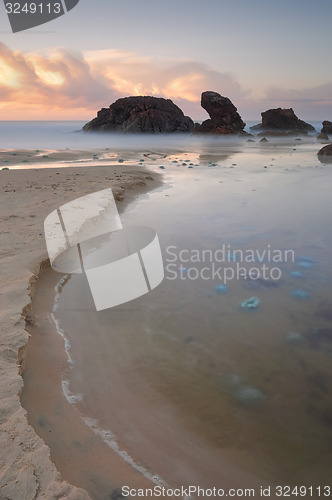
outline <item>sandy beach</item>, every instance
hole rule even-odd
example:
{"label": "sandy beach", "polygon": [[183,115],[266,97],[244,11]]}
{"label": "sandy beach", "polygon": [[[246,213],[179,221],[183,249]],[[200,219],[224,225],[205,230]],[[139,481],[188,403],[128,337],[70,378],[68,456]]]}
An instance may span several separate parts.
{"label": "sandy beach", "polygon": [[[43,221],[48,214],[60,205],[79,196],[108,187],[112,187],[120,210],[139,194],[155,188],[160,185],[160,179],[143,168],[126,168],[125,173],[122,166],[99,166],[92,169],[76,167],[58,168],[53,164],[50,168],[37,170],[38,163],[49,160],[34,151],[12,151],[1,153],[2,160],[16,160],[20,155],[29,156],[29,163],[35,162],[36,169],[16,170],[12,169],[0,171],[1,192],[1,306],[1,351],[0,355],[1,391],[0,417],[1,421],[0,454],[0,497],[21,500],[33,499],[41,493],[46,498],[67,498],[73,500],[84,500],[89,498],[87,493],[70,485],[63,480],[50,459],[49,449],[34,431],[27,421],[26,411],[22,408],[19,397],[22,387],[22,372],[25,351],[29,336],[25,329],[25,316],[29,314],[30,301],[39,271],[48,265],[43,230]],[[65,153],[53,153],[59,162],[68,159]],[[92,156],[93,152],[84,151],[81,157]],[[59,357],[64,356],[59,343]],[[75,412],[74,408],[67,405],[70,412]],[[85,433],[90,431],[82,424]],[[117,465],[121,460],[116,456]]]}

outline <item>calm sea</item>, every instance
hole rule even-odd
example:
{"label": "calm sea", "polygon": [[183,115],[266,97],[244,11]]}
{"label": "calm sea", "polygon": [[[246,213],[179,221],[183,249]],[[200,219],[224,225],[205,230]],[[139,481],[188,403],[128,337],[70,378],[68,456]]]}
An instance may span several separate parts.
{"label": "calm sea", "polygon": [[[68,148],[73,149],[105,147],[117,147],[133,149],[137,147],[148,149],[151,144],[167,147],[171,145],[179,146],[179,144],[186,144],[190,145],[197,141],[197,138],[178,134],[170,139],[168,136],[140,136],[138,141],[134,140],[128,141],[128,136],[124,135],[86,134],[82,132],[82,128],[85,122],[81,121],[0,121],[0,149],[28,148],[35,149],[64,149]],[[321,122],[311,122],[319,132],[322,126]],[[249,127],[258,122],[248,122],[246,128],[249,132]]]}

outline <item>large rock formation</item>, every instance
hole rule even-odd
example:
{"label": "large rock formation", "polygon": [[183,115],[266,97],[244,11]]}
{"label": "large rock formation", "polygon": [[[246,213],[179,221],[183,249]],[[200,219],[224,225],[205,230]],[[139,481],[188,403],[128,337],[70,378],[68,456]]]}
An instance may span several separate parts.
{"label": "large rock formation", "polygon": [[262,119],[262,123],[252,126],[250,130],[261,130],[278,131],[282,130],[287,131],[293,133],[299,133],[306,134],[310,131],[315,131],[315,128],[311,125],[298,118],[295,114],[293,108],[286,109],[278,108],[276,109],[270,109],[266,111],[261,113]]}
{"label": "large rock formation", "polygon": [[322,122],[323,128],[321,129],[321,133],[323,134],[332,135],[332,122],[327,120]]}
{"label": "large rock formation", "polygon": [[97,114],[96,118],[84,125],[83,130],[87,132],[93,131],[112,132],[123,132],[134,133],[138,132],[157,133],[164,132],[168,133],[173,132],[189,132],[193,130],[194,124],[190,117],[185,116],[181,109],[177,106],[169,99],[160,98],[148,96],[134,96],[119,99],[107,108],[102,108]]}
{"label": "large rock formation", "polygon": [[212,91],[207,91],[202,93],[201,98],[201,105],[208,113],[211,118],[206,120],[201,124],[195,124],[195,132],[200,133],[225,134],[235,134],[244,133],[243,130],[246,125],[242,120],[237,111],[237,109],[227,97],[224,97],[217,93]]}

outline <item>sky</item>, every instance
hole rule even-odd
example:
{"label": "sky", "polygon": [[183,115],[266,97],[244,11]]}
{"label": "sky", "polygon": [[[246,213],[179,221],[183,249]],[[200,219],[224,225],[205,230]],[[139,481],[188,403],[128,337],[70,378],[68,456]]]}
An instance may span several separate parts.
{"label": "sky", "polygon": [[261,111],[276,107],[292,107],[300,118],[308,120],[332,120],[332,67],[330,61],[330,50],[332,46],[332,0],[81,0],[75,8],[60,18],[33,29],[13,34],[2,1],[0,5],[0,120],[91,120],[101,107],[107,107],[118,98],[133,95],[153,95],[172,99],[186,114],[198,120],[207,118],[207,114],[200,106],[200,94],[206,90],[212,90],[230,98],[245,120],[259,120]]}

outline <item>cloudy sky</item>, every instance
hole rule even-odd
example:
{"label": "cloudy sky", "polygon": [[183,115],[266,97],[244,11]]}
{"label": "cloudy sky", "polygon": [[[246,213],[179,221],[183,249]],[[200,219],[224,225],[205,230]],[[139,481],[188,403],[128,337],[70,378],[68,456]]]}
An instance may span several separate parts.
{"label": "cloudy sky", "polygon": [[91,119],[99,108],[107,106],[119,97],[130,95],[151,95],[169,97],[194,119],[206,119],[205,111],[200,108],[200,93],[205,90],[213,90],[232,99],[244,119],[259,119],[261,111],[274,107],[293,107],[299,117],[309,120],[332,119],[332,69],[330,59],[332,43],[332,0],[92,0],[80,0],[79,4],[66,15],[35,29],[13,34],[2,1],[0,7],[0,120],[13,119]]}

